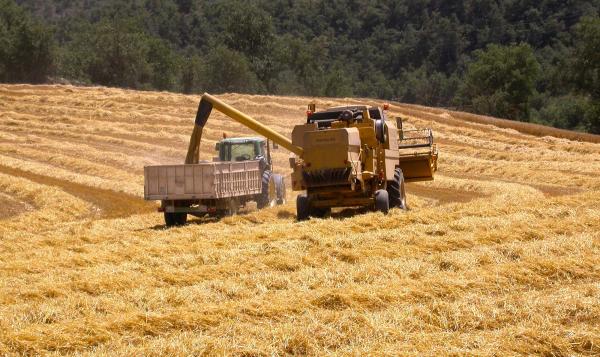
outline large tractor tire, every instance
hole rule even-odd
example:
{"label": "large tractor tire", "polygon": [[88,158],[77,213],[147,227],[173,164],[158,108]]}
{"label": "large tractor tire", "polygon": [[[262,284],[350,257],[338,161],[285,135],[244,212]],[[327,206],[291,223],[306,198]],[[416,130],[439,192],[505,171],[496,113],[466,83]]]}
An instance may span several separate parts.
{"label": "large tractor tire", "polygon": [[405,210],[407,209],[406,197],[404,176],[402,171],[400,168],[396,168],[394,174],[394,181],[388,181],[387,187],[387,191],[389,196],[389,203],[390,207],[394,207],[399,208]]}
{"label": "large tractor tire", "polygon": [[377,190],[375,193],[375,210],[381,212],[385,214],[387,214],[389,210],[390,204],[389,196],[387,191],[385,190]]}
{"label": "large tractor tire", "polygon": [[297,196],[296,204],[297,212],[297,219],[298,221],[302,221],[307,220],[310,216],[310,207],[308,198],[306,194],[301,194]]}
{"label": "large tractor tire", "polygon": [[286,201],[286,192],[285,181],[283,177],[278,174],[274,174],[272,175],[275,186],[276,194],[276,203],[277,205],[281,205],[285,203]]}
{"label": "large tractor tire", "polygon": [[275,189],[274,184],[272,178],[273,175],[271,171],[265,170],[262,176],[262,190],[256,200],[258,209],[262,209],[273,205],[275,194],[274,196]]}
{"label": "large tractor tire", "polygon": [[177,212],[164,212],[164,217],[166,226],[168,227],[185,225],[187,221],[187,213]]}

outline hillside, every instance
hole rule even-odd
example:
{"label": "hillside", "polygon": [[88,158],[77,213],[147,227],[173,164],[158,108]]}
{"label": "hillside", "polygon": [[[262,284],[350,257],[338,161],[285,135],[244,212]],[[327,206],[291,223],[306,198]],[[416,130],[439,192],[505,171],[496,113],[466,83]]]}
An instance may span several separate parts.
{"label": "hillside", "polygon": [[600,0],[541,1],[499,0],[455,1],[421,0],[417,1],[365,0],[342,1],[306,0],[160,0],[121,1],[117,0],[0,0],[0,83],[67,83],[188,93],[222,92],[330,97],[371,97],[437,107],[450,107],[473,113],[543,124],[565,129],[600,134],[600,50]]}
{"label": "hillside", "polygon": [[[0,264],[0,354],[159,355],[231,354],[248,356],[271,355],[373,354],[582,355],[600,354],[600,267],[597,260],[600,255],[600,137],[432,108],[391,104],[391,116],[404,116],[409,126],[432,126],[440,152],[439,171],[434,182],[407,184],[409,211],[393,210],[386,216],[376,213],[335,212],[331,218],[296,223],[293,194],[286,205],[218,220],[193,219],[185,226],[166,230],[154,204],[143,202],[143,165],[183,162],[199,96],[93,87],[0,85]],[[305,117],[306,104],[313,98],[226,94],[219,97],[287,136]],[[208,160],[222,132],[238,136],[252,133],[215,112],[206,128],[201,153]],[[280,148],[274,155],[276,165],[289,175],[287,152]],[[317,107],[351,103],[344,99],[316,99]]]}

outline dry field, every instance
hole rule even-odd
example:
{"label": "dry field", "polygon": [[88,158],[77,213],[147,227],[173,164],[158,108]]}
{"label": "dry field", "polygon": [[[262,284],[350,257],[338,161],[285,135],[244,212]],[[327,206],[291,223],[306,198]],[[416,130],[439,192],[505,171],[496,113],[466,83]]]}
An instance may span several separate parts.
{"label": "dry field", "polygon": [[[163,93],[63,86],[0,85],[0,355],[326,355],[516,355],[600,355],[600,137],[561,131],[437,109],[395,104],[391,114],[406,116],[408,125],[433,127],[440,150],[439,172],[434,182],[408,184],[409,211],[392,210],[390,214],[337,212],[330,218],[296,223],[293,196],[286,205],[216,221],[195,219],[187,226],[166,230],[154,204],[143,202],[143,165],[183,162],[199,97]],[[221,98],[286,135],[305,118],[305,106],[310,98],[258,96],[225,94]],[[203,158],[211,159],[214,142],[225,132],[231,135],[251,133],[217,113],[210,118],[202,146]],[[287,174],[288,153],[281,148],[275,154],[275,162]],[[345,104],[352,101],[320,99],[317,106]]]}

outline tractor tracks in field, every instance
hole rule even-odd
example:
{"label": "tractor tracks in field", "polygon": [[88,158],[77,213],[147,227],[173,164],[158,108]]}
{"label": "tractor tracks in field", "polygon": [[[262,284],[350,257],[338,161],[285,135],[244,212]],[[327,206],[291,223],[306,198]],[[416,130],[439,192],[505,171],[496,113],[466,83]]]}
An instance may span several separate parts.
{"label": "tractor tracks in field", "polygon": [[90,216],[97,219],[108,218],[122,218],[137,214],[147,213],[155,211],[155,205],[145,201],[141,198],[125,193],[88,186],[43,175],[37,174],[22,170],[0,165],[0,173],[23,178],[44,185],[57,187],[69,194],[92,204],[97,210],[91,211]]}

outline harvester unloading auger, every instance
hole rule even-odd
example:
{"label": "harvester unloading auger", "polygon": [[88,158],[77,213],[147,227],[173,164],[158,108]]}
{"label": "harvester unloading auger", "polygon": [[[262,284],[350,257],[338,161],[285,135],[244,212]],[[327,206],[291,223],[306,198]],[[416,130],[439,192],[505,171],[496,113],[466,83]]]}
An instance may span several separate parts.
{"label": "harvester unloading auger", "polygon": [[308,106],[307,123],[293,127],[292,141],[209,94],[204,94],[200,102],[188,151],[186,163],[197,163],[202,130],[213,108],[287,149],[295,155],[290,158],[292,188],[296,191],[307,191],[297,196],[297,219],[304,220],[311,216],[323,217],[334,207],[368,207],[386,213],[390,207],[407,208],[404,182],[432,180],[437,167],[438,152],[430,129],[402,130],[402,120],[389,121],[381,108],[361,105],[331,108],[324,111],[316,112],[314,103]]}

